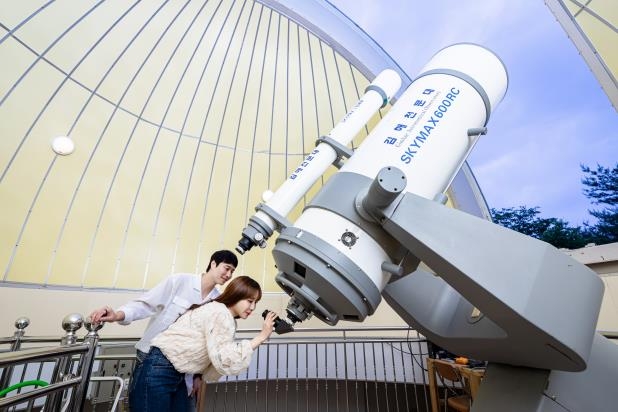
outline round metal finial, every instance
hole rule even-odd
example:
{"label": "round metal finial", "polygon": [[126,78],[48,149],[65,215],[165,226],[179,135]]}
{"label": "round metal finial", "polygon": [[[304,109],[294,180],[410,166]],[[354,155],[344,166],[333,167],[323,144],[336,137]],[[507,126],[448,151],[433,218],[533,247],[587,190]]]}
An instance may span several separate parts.
{"label": "round metal finial", "polygon": [[83,323],[83,319],[82,315],[77,313],[66,315],[62,322],[62,328],[67,332],[73,332],[81,328]]}
{"label": "round metal finial", "polygon": [[85,318],[84,324],[85,328],[90,332],[95,332],[99,330],[104,326],[103,322],[94,323],[93,324],[90,316],[89,316]]}
{"label": "round metal finial", "polygon": [[19,317],[15,322],[15,327],[20,330],[23,330],[28,327],[30,323],[30,319],[26,317]]}

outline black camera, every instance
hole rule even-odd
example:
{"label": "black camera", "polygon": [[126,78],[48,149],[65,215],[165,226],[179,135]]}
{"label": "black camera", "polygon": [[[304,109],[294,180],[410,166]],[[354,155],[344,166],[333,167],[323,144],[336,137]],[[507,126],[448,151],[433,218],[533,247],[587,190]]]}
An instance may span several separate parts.
{"label": "black camera", "polygon": [[[278,316],[274,319],[274,331],[278,334],[282,334],[292,332],[294,331],[293,325],[285,321]],[[263,311],[262,316],[265,319],[269,311],[268,309],[267,309]]]}

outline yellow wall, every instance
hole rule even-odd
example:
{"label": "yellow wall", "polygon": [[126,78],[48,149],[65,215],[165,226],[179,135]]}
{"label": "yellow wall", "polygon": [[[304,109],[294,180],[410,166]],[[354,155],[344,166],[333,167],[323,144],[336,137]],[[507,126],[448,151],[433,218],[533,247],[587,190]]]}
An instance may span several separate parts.
{"label": "yellow wall", "polygon": [[[30,319],[30,325],[27,329],[27,335],[34,336],[63,336],[64,332],[61,326],[62,318],[71,313],[79,313],[86,317],[93,309],[106,305],[117,307],[134,297],[139,295],[135,292],[118,292],[49,290],[26,288],[10,288],[0,287],[0,299],[3,309],[0,315],[0,337],[11,336],[15,330],[14,321],[20,317],[25,316]],[[284,314],[289,298],[285,293],[266,293],[249,319],[245,321],[240,321],[238,325],[240,329],[261,328],[261,319],[260,315],[265,308]],[[342,321],[336,327],[365,327],[406,326],[399,316],[383,301],[375,314],[367,319],[362,324]],[[116,324],[107,324],[100,332],[101,336],[112,337],[135,337],[141,335],[147,324],[148,320],[141,320],[127,326],[123,326]],[[331,328],[318,320],[313,318],[297,326],[303,328]],[[78,335],[83,336],[87,332],[82,328]]]}
{"label": "yellow wall", "polygon": [[[74,291],[45,289],[0,287],[0,300],[2,307],[0,314],[0,336],[9,336],[13,334],[15,321],[18,317],[25,316],[30,317],[31,323],[27,330],[29,335],[62,336],[61,321],[68,313],[79,313],[86,315],[93,309],[107,304],[116,308],[140,293],[136,292],[121,292],[73,290]],[[618,243],[564,252],[598,273],[606,286],[597,326],[598,331],[618,332]],[[406,326],[404,321],[383,301],[374,315],[367,318],[362,324],[349,322],[340,322],[336,327],[365,327]],[[283,293],[266,293],[251,318],[245,322],[239,324],[239,328],[258,328],[261,323],[260,313],[266,308],[284,314],[289,297]],[[107,325],[101,333],[106,336],[119,336],[132,337],[140,335],[148,322],[144,320],[125,327],[115,324]],[[298,327],[310,327],[320,328],[328,327],[319,320],[311,319]]]}
{"label": "yellow wall", "polygon": [[595,246],[591,246],[565,252],[576,260],[586,265],[598,274],[603,282],[605,287],[604,295],[598,322],[597,329],[601,331],[618,332],[618,243]]}

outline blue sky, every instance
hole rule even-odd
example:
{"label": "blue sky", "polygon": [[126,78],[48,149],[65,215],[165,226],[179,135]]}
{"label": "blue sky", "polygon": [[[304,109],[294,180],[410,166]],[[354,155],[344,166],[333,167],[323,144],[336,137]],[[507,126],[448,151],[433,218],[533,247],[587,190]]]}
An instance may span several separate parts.
{"label": "blue sky", "polygon": [[580,164],[614,166],[618,160],[618,115],[592,73],[565,32],[542,0],[441,0],[423,1],[401,0],[330,0],[333,4],[360,26],[386,50],[410,76],[414,77],[435,52],[448,45],[460,42],[473,42],[491,49],[505,62],[509,76],[509,86],[506,96],[489,121],[487,134],[477,145],[468,160],[475,174],[490,207],[539,206],[542,217],[562,218],[573,225],[579,225],[584,221],[594,222],[587,210],[594,207],[582,192]]}

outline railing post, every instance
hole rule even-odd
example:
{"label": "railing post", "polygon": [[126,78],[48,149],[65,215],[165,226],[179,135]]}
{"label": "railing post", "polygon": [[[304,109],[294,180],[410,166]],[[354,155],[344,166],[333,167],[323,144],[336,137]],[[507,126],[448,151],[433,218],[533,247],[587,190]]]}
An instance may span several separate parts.
{"label": "railing post", "polygon": [[[61,342],[61,346],[71,346],[76,344],[77,338],[76,331],[80,329],[83,323],[83,319],[82,315],[74,313],[66,316],[62,322],[62,327],[66,333]],[[69,377],[72,357],[70,356],[63,356],[58,360],[49,383],[54,383],[62,381]],[[50,394],[47,398],[44,409],[46,411],[60,411],[61,409],[63,395],[64,391],[60,391]]]}
{"label": "railing post", "polygon": [[[13,339],[10,350],[13,351],[19,350],[21,344],[21,340],[25,333],[25,329],[26,329],[30,322],[29,318],[25,317],[19,317],[15,322],[16,331],[14,332]],[[0,390],[1,390],[9,386],[10,381],[13,369],[13,367],[8,367],[4,369],[0,378]]]}
{"label": "railing post", "polygon": [[79,368],[79,373],[82,378],[80,385],[76,388],[75,395],[73,400],[74,410],[80,411],[83,410],[91,374],[99,338],[98,332],[103,326],[102,322],[96,324],[91,322],[91,318],[87,317],[85,321],[85,326],[88,331],[82,343],[89,346],[88,352],[82,356]]}

